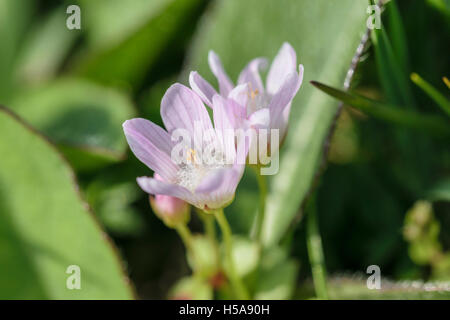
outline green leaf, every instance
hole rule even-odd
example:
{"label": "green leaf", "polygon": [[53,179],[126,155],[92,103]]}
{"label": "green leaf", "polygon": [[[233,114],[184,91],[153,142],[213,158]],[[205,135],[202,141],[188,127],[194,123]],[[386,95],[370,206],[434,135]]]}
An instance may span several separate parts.
{"label": "green leaf", "polygon": [[402,61],[403,57],[396,56],[395,52],[384,27],[379,28],[381,29],[374,29],[372,33],[372,41],[374,46],[377,65],[381,83],[389,101],[390,102],[395,104],[404,105],[409,108],[413,108],[415,104],[406,71],[399,67],[405,64]]}
{"label": "green leaf", "polygon": [[115,90],[97,85],[88,81],[77,79],[63,79],[18,95],[12,104],[15,111],[33,126],[40,130],[56,143],[61,146],[63,151],[77,169],[84,170],[96,168],[111,162],[123,159],[127,146],[121,127],[122,123],[126,120],[133,117],[135,113],[132,104],[127,96]]}
{"label": "green leaf", "polygon": [[86,53],[74,69],[76,73],[104,83],[108,83],[137,86],[143,79],[148,69],[152,67],[167,46],[173,36],[186,31],[189,18],[202,2],[201,0],[176,0],[171,2],[162,12],[154,17],[149,17],[145,24],[120,42],[115,45]]}
{"label": "green leaf", "polygon": [[[240,70],[253,58],[264,55],[272,60],[284,41],[288,41],[296,50],[299,62],[305,66],[305,77],[304,82],[292,105],[288,135],[283,147],[279,172],[270,181],[270,192],[266,206],[267,210],[263,228],[263,235],[265,244],[273,244],[280,239],[292,221],[309,189],[322,155],[322,146],[336,111],[336,103],[330,98],[320,94],[307,81],[312,79],[325,80],[336,85],[342,84],[356,49],[365,30],[367,1],[344,0],[336,1],[318,0],[286,1],[252,0],[246,1],[229,0],[217,2],[203,19],[189,56],[188,70],[198,70],[200,74],[212,83],[216,83],[207,64],[208,51],[212,49],[219,54],[226,69],[232,79],[237,79]],[[246,197],[242,197],[242,193],[257,195],[257,190],[252,179],[247,185],[241,183],[237,191],[235,203],[227,209],[227,215],[231,215],[230,220],[249,217],[253,212],[238,210],[248,206],[239,204],[248,201]],[[183,75],[182,81],[187,82],[187,75]]]}
{"label": "green leaf", "polygon": [[408,48],[406,40],[406,34],[404,28],[403,22],[397,4],[397,0],[391,0],[385,5],[389,20],[390,34],[392,42],[393,51],[397,59],[401,64],[403,71],[407,73],[409,72],[409,57]]}
{"label": "green leaf", "polygon": [[291,259],[289,259],[285,251],[279,247],[273,247],[263,253],[263,256],[260,269],[258,274],[257,283],[254,296],[255,299],[271,299],[282,300],[291,298],[295,288],[296,280],[299,267],[297,262]]}
{"label": "green leaf", "polygon": [[448,0],[427,0],[429,4],[433,6],[441,12],[447,16],[448,19],[450,16],[450,1]]}
{"label": "green leaf", "polygon": [[409,111],[397,106],[384,104],[380,102],[366,98],[360,95],[346,92],[336,89],[315,81],[310,82],[320,90],[337,99],[351,106],[360,110],[369,115],[391,123],[419,130],[436,135],[438,137],[450,137],[450,127],[447,121],[438,116],[421,114],[411,111]]}
{"label": "green leaf", "polygon": [[257,243],[253,242],[246,238],[238,236],[233,236],[233,258],[235,262],[236,273],[237,272],[239,276],[243,277],[254,271],[257,266],[259,256]]}
{"label": "green leaf", "polygon": [[94,48],[111,47],[118,44],[146,24],[147,21],[151,20],[162,13],[170,3],[174,2],[174,0],[130,0],[126,1],[118,0],[98,0],[94,1],[86,0],[79,0],[81,9],[83,13],[83,21],[87,34],[87,38],[90,47]]}
{"label": "green leaf", "polygon": [[[2,107],[0,113],[0,134],[2,138],[0,144],[0,230],[0,263],[2,271],[0,275],[0,299],[131,299],[133,295],[116,254],[106,235],[94,220],[85,202],[81,199],[74,177],[74,173],[52,145]],[[65,285],[70,274],[66,274],[66,269],[73,264],[80,267],[81,290],[69,290]]]}
{"label": "green leaf", "polygon": [[423,79],[417,74],[412,72],[411,76],[411,80],[427,94],[446,114],[450,116],[450,100],[448,99],[435,88],[430,84]]}
{"label": "green leaf", "polygon": [[209,238],[204,235],[200,234],[194,234],[192,244],[194,257],[188,255],[188,262],[192,269],[196,268],[196,272],[206,279],[211,278],[218,271],[217,269],[215,249]]}

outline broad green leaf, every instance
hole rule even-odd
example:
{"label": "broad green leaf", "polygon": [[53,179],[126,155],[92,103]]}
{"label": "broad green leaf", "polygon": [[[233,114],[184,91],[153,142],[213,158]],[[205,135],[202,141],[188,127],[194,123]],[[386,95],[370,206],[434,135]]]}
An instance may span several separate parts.
{"label": "broad green leaf", "polygon": [[122,123],[126,120],[133,117],[135,113],[131,102],[127,96],[115,90],[108,88],[80,79],[62,79],[18,95],[12,105],[14,110],[32,125],[44,133],[53,141],[58,144],[77,169],[91,169],[113,161],[118,161],[124,157],[127,146],[121,127]]}
{"label": "broad green leaf", "polygon": [[[342,85],[353,56],[365,29],[367,1],[344,0],[336,1],[319,0],[285,1],[252,0],[246,1],[229,0],[217,2],[204,17],[189,55],[188,70],[196,70],[212,83],[217,84],[207,65],[208,51],[212,49],[219,54],[226,69],[232,79],[236,80],[241,69],[254,57],[265,56],[272,60],[284,41],[290,42],[297,52],[298,62],[305,66],[305,77],[302,87],[293,102],[291,112],[289,130],[281,155],[279,172],[270,179],[270,192],[267,202],[266,219],[263,226],[263,235],[265,244],[273,244],[281,238],[292,221],[307,193],[321,159],[323,143],[335,113],[337,103],[314,89],[307,81],[314,79],[325,81],[337,86]],[[237,191],[235,203],[227,209],[227,215],[234,221],[242,219],[246,220],[255,213],[256,201],[251,212],[238,209],[248,207],[241,203],[248,201],[248,197],[242,197],[243,193],[257,195],[257,188],[252,179],[249,184],[241,183]],[[187,73],[181,80],[187,83]]]}
{"label": "broad green leaf", "polygon": [[148,21],[160,14],[173,0],[130,0],[126,1],[118,0],[98,0],[94,1],[86,0],[79,0],[80,5],[83,17],[83,25],[86,29],[89,46],[95,48],[113,46],[121,42],[128,36],[144,25]]}
{"label": "broad green leaf", "polygon": [[411,76],[411,80],[427,94],[440,108],[450,116],[450,100],[447,98],[442,94],[435,88],[433,86],[423,79],[417,74],[412,72]]}
{"label": "broad green leaf", "polygon": [[137,86],[144,77],[148,69],[151,68],[168,44],[172,37],[187,30],[186,25],[189,23],[191,15],[197,10],[202,2],[202,0],[172,0],[165,8],[162,12],[154,17],[149,17],[144,25],[114,46],[88,52],[87,51],[75,67],[75,72],[82,75],[101,82],[119,84],[123,86]]}
{"label": "broad green leaf", "polygon": [[345,92],[328,86],[318,82],[312,81],[311,83],[316,87],[329,95],[334,97],[347,104],[362,111],[367,114],[384,121],[433,134],[439,137],[450,137],[450,127],[447,121],[438,116],[422,114],[415,112],[406,110],[403,108],[393,105],[384,104],[380,102],[369,99],[357,94]]}
{"label": "broad green leaf", "polygon": [[[74,173],[52,145],[2,107],[0,111],[0,134],[2,138],[0,144],[0,223],[0,298],[8,299],[131,299],[133,295],[116,253],[106,235],[95,221],[86,204],[81,198],[74,177]],[[81,289],[67,289],[66,282],[69,276],[66,271],[70,265],[80,266]]]}

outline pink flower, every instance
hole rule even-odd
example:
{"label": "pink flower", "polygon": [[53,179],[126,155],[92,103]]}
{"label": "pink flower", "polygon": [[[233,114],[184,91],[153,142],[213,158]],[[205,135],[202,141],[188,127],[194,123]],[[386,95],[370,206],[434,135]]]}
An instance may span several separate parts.
{"label": "pink flower", "polygon": [[[137,181],[140,187],[149,194],[171,196],[185,201],[203,210],[209,210],[223,208],[233,200],[237,185],[241,178],[245,167],[246,149],[235,145],[233,136],[228,135],[223,133],[232,127],[226,112],[227,102],[219,96],[214,97],[215,104],[213,115],[214,128],[207,111],[200,98],[190,89],[180,84],[174,84],[166,92],[161,103],[161,114],[163,122],[167,131],[147,120],[140,118],[131,119],[124,122],[123,127],[129,145],[136,157],[162,178],[138,177]],[[221,147],[213,156],[222,155],[216,159],[205,159],[205,142],[202,136],[208,136],[210,144]],[[173,139],[180,130],[195,139],[199,138],[201,144],[181,144]],[[183,150],[183,162],[178,161],[174,155],[179,156],[174,150]],[[231,159],[225,163],[222,158]]]}
{"label": "pink flower", "polygon": [[[220,95],[235,102],[228,111],[234,113],[236,126],[245,126],[245,124],[255,127],[264,127],[268,129],[278,129],[281,141],[286,134],[291,105],[293,99],[300,87],[303,79],[303,65],[299,65],[297,70],[297,63],[296,54],[290,43],[284,43],[275,58],[268,72],[265,87],[258,71],[267,67],[267,60],[263,58],[257,58],[249,62],[240,74],[236,87],[226,73],[219,58],[214,52],[210,51],[208,58],[211,70],[218,80]],[[189,81],[191,87],[202,99],[208,106],[213,107],[213,98],[218,92],[194,70],[190,75]]]}
{"label": "pink flower", "polygon": [[[158,194],[153,197],[150,196],[150,203],[155,214],[168,226],[173,227],[179,224],[185,224],[189,221],[190,215],[190,208],[188,203],[180,199],[171,196]],[[162,177],[155,173],[153,178],[157,180],[163,181]]]}

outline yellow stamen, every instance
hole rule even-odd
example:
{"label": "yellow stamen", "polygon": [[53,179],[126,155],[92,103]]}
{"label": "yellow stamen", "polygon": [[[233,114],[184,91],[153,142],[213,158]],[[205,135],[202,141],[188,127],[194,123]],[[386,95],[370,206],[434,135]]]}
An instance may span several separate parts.
{"label": "yellow stamen", "polygon": [[259,90],[257,89],[253,90],[252,85],[249,81],[248,85],[249,83],[249,88],[250,90],[249,95],[252,100],[255,99],[259,92]]}
{"label": "yellow stamen", "polygon": [[196,151],[191,148],[189,150],[188,148],[187,155],[187,161],[191,162],[195,162],[196,160]]}

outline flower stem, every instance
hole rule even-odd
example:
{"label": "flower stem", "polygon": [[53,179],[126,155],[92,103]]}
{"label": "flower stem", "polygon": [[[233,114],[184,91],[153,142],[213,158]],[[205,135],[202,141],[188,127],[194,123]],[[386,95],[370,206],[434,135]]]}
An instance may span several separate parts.
{"label": "flower stem", "polygon": [[229,278],[232,286],[238,299],[245,300],[249,299],[249,295],[241,279],[237,273],[235,267],[233,256],[232,236],[231,229],[226,218],[224,214],[223,209],[214,210],[214,214],[221,229],[222,233],[223,240],[225,244],[226,263],[229,265],[227,269]]}
{"label": "flower stem", "polygon": [[314,195],[309,201],[307,209],[307,224],[306,228],[307,238],[307,246],[308,254],[311,266],[314,285],[317,297],[320,299],[328,299],[328,295],[326,281],[326,270],[324,262],[323,248],[318,226],[316,205]]}
{"label": "flower stem", "polygon": [[175,226],[175,229],[178,233],[182,241],[186,248],[189,257],[193,260],[193,264],[192,268],[194,273],[196,273],[197,266],[196,265],[195,252],[193,246],[193,237],[189,229],[186,224],[180,223]]}
{"label": "flower stem", "polygon": [[214,253],[216,262],[216,265],[220,270],[221,264],[219,245],[216,237],[216,233],[215,222],[214,217],[210,214],[205,213],[199,209],[198,210],[198,214],[202,221],[204,225],[204,228],[207,236],[214,249]]}
{"label": "flower stem", "polygon": [[256,227],[254,237],[258,242],[259,243],[261,243],[261,238],[262,230],[265,214],[265,206],[267,194],[267,183],[266,176],[260,174],[259,169],[258,167],[255,167],[259,190],[259,207],[258,214],[256,220]]}

